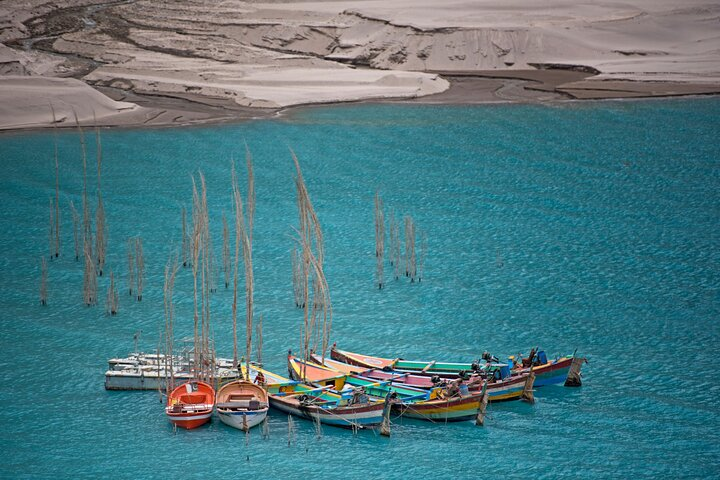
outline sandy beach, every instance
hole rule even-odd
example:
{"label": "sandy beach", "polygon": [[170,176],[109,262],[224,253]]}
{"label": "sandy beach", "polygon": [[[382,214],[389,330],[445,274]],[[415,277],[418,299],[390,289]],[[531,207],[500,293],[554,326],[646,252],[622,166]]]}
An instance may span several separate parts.
{"label": "sandy beach", "polygon": [[527,0],[433,2],[428,0],[346,1],[203,2],[198,0],[160,1],[35,0],[22,2],[10,0],[0,4],[0,130],[74,126],[76,117],[80,124],[106,126],[181,125],[270,116],[299,105],[363,101],[401,101],[464,104],[502,102],[547,102],[572,99],[632,98],[720,93],[720,38],[717,33],[720,5],[698,0],[683,2],[636,0],[624,3],[602,2],[591,5],[559,0],[538,5]]}

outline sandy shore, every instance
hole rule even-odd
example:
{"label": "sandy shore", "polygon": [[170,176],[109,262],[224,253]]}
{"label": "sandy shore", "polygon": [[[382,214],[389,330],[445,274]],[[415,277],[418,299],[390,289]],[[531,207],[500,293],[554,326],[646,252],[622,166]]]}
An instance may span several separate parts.
{"label": "sandy shore", "polygon": [[77,113],[80,123],[104,125],[180,125],[271,116],[294,106],[367,100],[441,103],[544,102],[559,100],[720,94],[720,38],[717,34],[720,6],[706,0],[688,0],[680,6],[669,0],[634,0],[624,3],[602,2],[589,5],[566,0],[550,0],[541,6],[527,0],[450,0],[440,3],[429,0],[270,1],[260,2],[181,0],[100,0],[22,1],[8,0],[0,5],[0,130],[47,127],[53,124],[52,108],[56,110],[55,125],[72,126]]}

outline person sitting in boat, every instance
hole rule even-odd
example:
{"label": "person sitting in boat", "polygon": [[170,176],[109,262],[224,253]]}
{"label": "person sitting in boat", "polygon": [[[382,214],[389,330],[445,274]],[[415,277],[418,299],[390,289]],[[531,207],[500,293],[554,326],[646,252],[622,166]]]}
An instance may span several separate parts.
{"label": "person sitting in boat", "polygon": [[530,367],[535,359],[536,351],[537,353],[537,348],[532,348],[527,358],[523,358],[522,360],[522,364],[524,368]]}
{"label": "person sitting in boat", "polygon": [[257,374],[255,378],[255,383],[261,386],[264,386],[266,381],[265,378],[264,374],[261,372],[257,372]]}
{"label": "person sitting in boat", "polygon": [[460,388],[463,382],[463,379],[459,378],[458,379],[452,382],[451,383],[448,387],[446,391],[446,396],[449,397],[455,397],[460,396],[460,392],[461,388]]}
{"label": "person sitting in boat", "polygon": [[488,363],[496,363],[500,360],[497,357],[491,354],[487,351],[484,351],[481,358],[487,362]]}
{"label": "person sitting in boat", "polygon": [[369,402],[369,398],[365,391],[365,387],[359,387],[353,391],[353,396],[350,403],[353,404],[361,404]]}

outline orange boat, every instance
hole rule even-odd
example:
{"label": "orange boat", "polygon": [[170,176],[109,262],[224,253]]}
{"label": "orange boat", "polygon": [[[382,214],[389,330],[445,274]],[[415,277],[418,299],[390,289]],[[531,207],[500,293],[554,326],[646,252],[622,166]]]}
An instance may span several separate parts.
{"label": "orange boat", "polygon": [[182,384],[174,389],[168,397],[166,408],[166,413],[172,423],[177,426],[188,429],[196,428],[206,423],[210,420],[213,410],[215,402],[215,391],[209,384],[198,381],[193,381]]}

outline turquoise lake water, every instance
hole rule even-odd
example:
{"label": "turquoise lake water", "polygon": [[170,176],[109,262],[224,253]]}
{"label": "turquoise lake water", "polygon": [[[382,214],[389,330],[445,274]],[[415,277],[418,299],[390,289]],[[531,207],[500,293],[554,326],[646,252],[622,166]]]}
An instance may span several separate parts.
{"label": "turquoise lake water", "polygon": [[[103,130],[103,190],[109,237],[107,267],[120,276],[120,315],[105,316],[103,304],[90,308],[81,305],[82,265],[74,261],[69,199],[81,208],[82,172],[78,134],[72,131],[59,132],[62,256],[49,262],[49,306],[39,307],[40,257],[48,254],[48,199],[54,195],[53,132],[0,135],[0,277],[2,413],[0,478],[235,478],[261,474],[268,478],[556,478],[717,477],[720,473],[720,387],[715,373],[720,341],[720,98],[678,100],[490,106],[354,105],[297,110],[285,118],[222,126],[145,130]],[[297,349],[302,314],[293,305],[290,253],[297,216],[290,146],[296,152],[325,235],[326,269],[334,309],[333,339],[342,349],[392,357],[470,361],[486,350],[502,356],[539,345],[553,355],[577,352],[588,357],[582,388],[543,387],[534,406],[516,402],[492,405],[485,428],[469,422],[448,425],[395,419],[391,438],[326,427],[318,440],[312,424],[296,418],[297,436],[288,447],[287,416],[271,411],[268,441],[255,429],[249,437],[216,421],[197,430],[173,432],[156,392],[107,392],[103,384],[107,358],[130,353],[134,331],[141,330],[140,349],[154,350],[162,317],[162,269],[172,251],[180,248],[180,209],[191,205],[192,173],[205,173],[216,254],[221,253],[221,214],[231,214],[230,158],[244,159],[244,140],[253,152],[257,195],[254,247],[256,312],[264,316],[264,358],[267,369],[284,373],[286,349]],[[375,288],[373,199],[376,189],[397,218],[410,214],[428,238],[422,283],[389,280],[382,292]],[[146,262],[144,301],[135,303],[126,293],[126,238],[142,236]],[[220,288],[213,298],[212,315],[219,355],[231,356],[231,291]],[[192,275],[186,268],[175,283],[177,337],[192,329]],[[108,285],[107,274],[99,280],[101,299]],[[245,192],[245,166],[239,165],[241,188]],[[91,166],[95,145],[89,134]]]}

